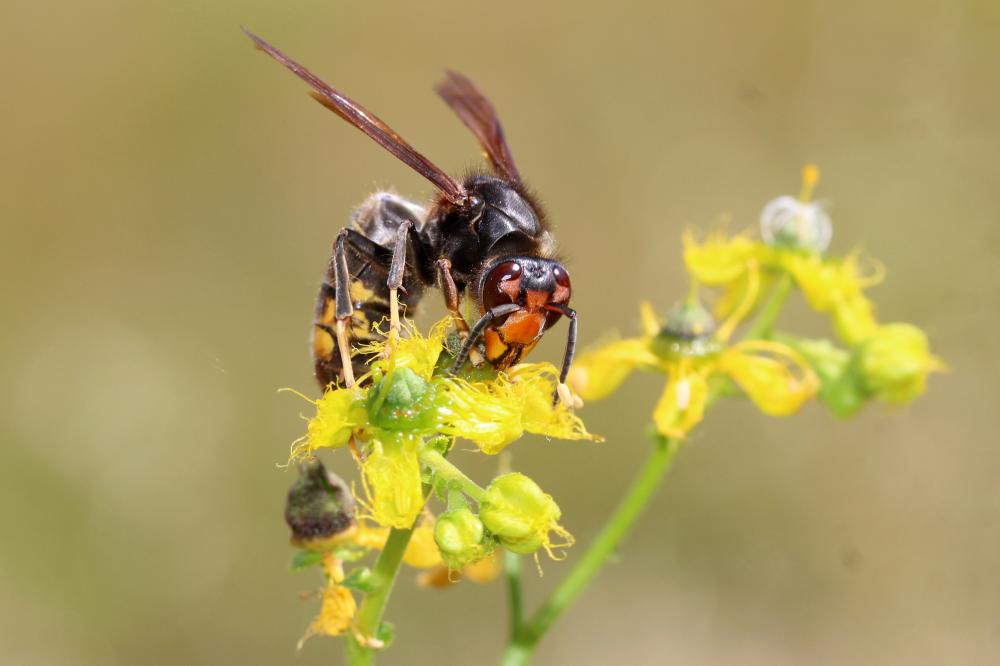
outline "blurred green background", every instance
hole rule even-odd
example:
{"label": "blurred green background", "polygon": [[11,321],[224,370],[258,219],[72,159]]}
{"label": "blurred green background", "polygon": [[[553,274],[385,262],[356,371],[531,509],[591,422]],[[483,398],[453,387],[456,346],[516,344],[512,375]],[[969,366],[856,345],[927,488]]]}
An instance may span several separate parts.
{"label": "blurred green background", "polygon": [[[831,200],[835,253],[860,246],[889,265],[888,280],[872,292],[883,320],[922,324],[953,372],[933,378],[928,396],[906,409],[869,408],[851,422],[837,422],[817,405],[786,421],[766,418],[735,401],[712,412],[620,555],[541,645],[539,663],[984,664],[1000,660],[1000,415],[996,409],[1000,187],[1000,10],[995,2],[532,3],[359,2],[8,2],[0,10],[4,46],[2,123],[0,394],[0,662],[7,664],[337,664],[340,644],[316,638],[296,657],[294,646],[316,608],[297,594],[319,584],[315,572],[292,574],[281,504],[292,474],[276,468],[301,430],[302,401],[274,391],[283,385],[313,391],[307,342],[313,302],[332,239],[355,205],[377,186],[424,198],[428,184],[306,96],[305,86],[253,48],[237,27],[244,23],[376,111],[442,168],[459,172],[479,159],[473,139],[430,91],[444,66],[461,69],[487,90],[502,114],[519,166],[546,201],[574,282],[584,346],[613,329],[634,333],[641,298],[663,309],[685,291],[679,232],[731,216],[733,229],[751,227],[768,198],[797,191],[800,165],[816,161],[824,172],[817,196]],[[608,515],[647,448],[642,434],[662,379],[644,375],[582,413],[606,444],[524,441],[513,447],[515,463],[556,497],[579,544],[565,563],[544,562],[545,577],[528,574],[530,602],[556,583]],[[407,573],[389,607],[398,640],[382,664],[475,664],[495,662],[506,633],[502,585],[421,591]],[[819,332],[825,325],[798,303],[782,322],[789,328]],[[480,481],[492,476],[497,461],[465,453],[457,461]],[[559,360],[561,335],[554,335],[533,357]],[[326,460],[347,473],[349,458],[340,451]],[[432,296],[425,321],[443,311]]]}

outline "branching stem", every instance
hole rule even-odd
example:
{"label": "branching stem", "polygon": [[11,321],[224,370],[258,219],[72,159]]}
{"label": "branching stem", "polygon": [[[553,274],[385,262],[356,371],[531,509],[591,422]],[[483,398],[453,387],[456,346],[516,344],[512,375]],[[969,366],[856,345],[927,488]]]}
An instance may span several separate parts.
{"label": "branching stem", "polygon": [[631,528],[658,487],[681,445],[681,440],[654,435],[653,448],[634,482],[618,508],[595,540],[572,570],[531,618],[524,622],[505,652],[502,661],[502,666],[522,666],[530,661],[537,643],[555,621],[586,587]]}

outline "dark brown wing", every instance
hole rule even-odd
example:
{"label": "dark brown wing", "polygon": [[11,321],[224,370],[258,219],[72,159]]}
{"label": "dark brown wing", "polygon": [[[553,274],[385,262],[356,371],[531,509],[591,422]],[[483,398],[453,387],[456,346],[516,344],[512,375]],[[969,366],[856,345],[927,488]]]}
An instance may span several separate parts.
{"label": "dark brown wing", "polygon": [[312,96],[323,105],[366,134],[387,150],[433,183],[450,202],[460,205],[468,198],[465,188],[419,153],[379,118],[356,102],[321,80],[304,67],[244,28],[244,32],[253,40],[256,46],[282,64],[313,88]]}
{"label": "dark brown wing", "polygon": [[446,70],[446,79],[434,89],[452,109],[477,138],[494,169],[503,177],[514,182],[520,182],[520,177],[509,148],[505,140],[504,131],[494,108],[480,90],[466,76],[454,71]]}

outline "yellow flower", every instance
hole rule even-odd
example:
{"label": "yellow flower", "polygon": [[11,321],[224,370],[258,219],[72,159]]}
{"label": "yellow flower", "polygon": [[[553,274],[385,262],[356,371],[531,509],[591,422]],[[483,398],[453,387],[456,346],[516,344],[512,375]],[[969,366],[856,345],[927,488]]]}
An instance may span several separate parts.
{"label": "yellow flower", "polygon": [[638,367],[649,369],[659,366],[659,358],[650,350],[647,340],[631,338],[613,341],[602,346],[599,351],[587,351],[578,356],[570,371],[569,383],[584,400],[600,400],[616,390],[632,371]]}
{"label": "yellow flower", "polygon": [[559,371],[550,363],[521,363],[502,373],[480,368],[470,377],[452,377],[445,372],[451,355],[442,356],[451,318],[445,318],[435,325],[424,338],[410,322],[403,322],[406,337],[371,344],[363,350],[375,359],[352,388],[330,387],[318,401],[312,401],[317,411],[309,421],[306,435],[292,445],[292,459],[309,459],[319,448],[339,448],[349,443],[362,470],[368,510],[375,521],[384,526],[402,528],[412,525],[424,503],[419,457],[428,440],[435,437],[464,438],[476,444],[484,453],[495,454],[527,432],[569,440],[600,440],[586,430],[583,423],[562,400],[554,403],[552,397],[558,384]]}
{"label": "yellow flower", "polygon": [[707,366],[697,367],[691,359],[680,359],[675,363],[663,368],[668,376],[667,384],[653,412],[653,420],[658,432],[669,437],[682,438],[702,420],[708,397]]}
{"label": "yellow flower", "polygon": [[527,432],[569,440],[598,440],[599,438],[587,432],[581,420],[561,401],[554,404],[552,396],[558,376],[557,368],[549,363],[524,363],[513,366],[509,371],[500,373],[492,381],[469,381],[459,378],[442,378],[437,380],[442,394],[440,419],[437,424],[437,432],[453,437],[459,437],[472,441],[486,454],[495,454]]}
{"label": "yellow flower", "polygon": [[[446,318],[433,327],[430,335],[424,338],[409,324],[409,337],[399,339],[390,356],[373,361],[371,372],[358,380],[372,380],[366,387],[331,388],[316,403],[317,413],[309,422],[306,436],[293,447],[293,457],[307,457],[320,448],[337,448],[354,439],[363,444],[392,439],[384,433],[406,432],[417,437],[429,437],[439,434],[471,440],[485,453],[495,454],[527,432],[568,440],[598,440],[562,401],[553,404],[552,395],[558,383],[558,370],[550,363],[522,363],[502,372],[485,374],[486,378],[452,377],[436,370],[450,319]],[[385,351],[385,343],[377,342],[366,348],[366,353]]]}
{"label": "yellow flower", "polygon": [[[715,377],[726,377],[733,381],[761,411],[770,415],[783,416],[794,412],[818,391],[819,381],[804,358],[788,346],[776,342],[746,341],[726,347],[726,339],[736,323],[732,317],[715,332],[709,314],[694,300],[671,310],[664,328],[659,329],[647,306],[643,305],[646,333],[643,337],[617,341],[582,354],[570,375],[570,383],[584,400],[599,399],[614,390],[633,369],[650,369],[666,374],[667,384],[654,410],[653,419],[658,432],[667,437],[683,438],[701,421],[710,396],[710,384]],[[610,381],[601,377],[604,369],[613,365],[615,369]],[[747,309],[745,303],[736,308],[733,316],[740,317]],[[752,300],[756,294],[749,293],[746,301]]]}
{"label": "yellow flower", "polygon": [[698,243],[691,232],[685,232],[683,237],[684,251],[684,260],[689,273],[700,283],[711,286],[723,286],[735,282],[745,274],[751,261],[760,262],[769,252],[769,248],[761,243],[753,241],[748,235],[742,234],[728,238],[722,233],[711,233],[703,242]]}
{"label": "yellow flower", "polygon": [[424,501],[418,456],[418,446],[422,443],[419,437],[397,433],[386,438],[373,440],[371,448],[361,465],[369,508],[375,521],[382,525],[402,529],[411,527],[422,509]]}
{"label": "yellow flower", "polygon": [[880,329],[875,317],[873,303],[862,294],[857,294],[835,304],[832,309],[834,330],[839,338],[848,345],[856,345],[873,336]]}
{"label": "yellow flower", "polygon": [[442,565],[427,571],[422,572],[418,577],[418,584],[422,587],[447,588],[464,578],[476,584],[488,584],[497,578],[503,570],[503,565],[499,550],[495,550],[490,554],[475,562],[466,565],[457,571]]}
{"label": "yellow flower", "polygon": [[[317,635],[334,636],[342,635],[351,628],[358,606],[351,590],[343,584],[345,577],[342,561],[337,557],[335,549],[323,552],[321,562],[326,582],[322,592],[322,600],[320,612],[312,621],[298,644],[299,650],[309,638]],[[443,564],[434,541],[434,518],[429,516],[415,527],[402,561],[409,566],[422,569],[436,569]],[[389,529],[384,527],[374,527],[362,522],[349,535],[340,539],[335,545],[339,547],[351,545],[367,550],[378,550],[383,548],[389,535]]]}
{"label": "yellow flower", "polygon": [[785,345],[764,340],[747,340],[736,344],[729,348],[720,356],[717,367],[719,371],[727,375],[739,386],[763,413],[773,416],[787,416],[797,412],[802,405],[819,390],[819,382],[806,360],[797,352]]}
{"label": "yellow flower", "polygon": [[874,314],[874,306],[864,294],[865,289],[881,281],[884,273],[880,265],[875,265],[874,271],[869,275],[864,274],[861,270],[856,252],[841,258],[822,258],[814,254],[809,255],[787,252],[779,253],[779,265],[793,277],[810,307],[819,312],[830,312],[833,316],[835,329],[838,335],[846,344],[853,345],[859,343],[874,333],[878,326]]}
{"label": "yellow flower", "polygon": [[367,414],[363,404],[364,393],[360,388],[355,387],[347,389],[329,390],[317,401],[309,401],[316,405],[316,415],[308,422],[306,438],[298,441],[293,449],[293,457],[307,457],[312,452],[320,448],[338,448],[347,443],[355,429],[367,424]]}
{"label": "yellow flower", "polygon": [[357,607],[354,597],[349,589],[340,585],[344,578],[344,572],[341,562],[330,553],[326,553],[323,557],[322,564],[327,583],[322,592],[322,603],[320,612],[311,623],[297,645],[299,650],[307,640],[315,635],[336,636],[341,635],[351,627]]}
{"label": "yellow flower", "polygon": [[[403,562],[409,566],[420,569],[429,569],[442,565],[442,559],[434,540],[435,520],[428,512],[424,512],[423,517],[418,525],[414,527],[412,535],[403,556]],[[373,526],[361,523],[355,543],[367,549],[379,550],[383,548],[390,533],[389,527]]]}
{"label": "yellow flower", "polygon": [[[872,302],[864,295],[864,290],[880,282],[885,272],[877,262],[869,274],[862,271],[857,252],[841,258],[824,257],[823,253],[829,244],[832,232],[829,219],[821,204],[809,201],[820,174],[814,165],[807,165],[803,171],[803,187],[798,199],[788,196],[779,197],[766,205],[761,215],[761,231],[764,241],[754,241],[746,234],[729,237],[715,232],[699,243],[689,232],[684,237],[684,256],[688,271],[694,279],[703,284],[721,288],[724,292],[715,309],[717,316],[729,316],[745,299],[755,272],[760,272],[757,279],[766,284],[782,273],[790,275],[812,309],[830,315],[837,335],[848,345],[858,344],[874,334],[878,327]],[[756,306],[756,297],[750,307]],[[756,295],[765,293],[763,288]]]}

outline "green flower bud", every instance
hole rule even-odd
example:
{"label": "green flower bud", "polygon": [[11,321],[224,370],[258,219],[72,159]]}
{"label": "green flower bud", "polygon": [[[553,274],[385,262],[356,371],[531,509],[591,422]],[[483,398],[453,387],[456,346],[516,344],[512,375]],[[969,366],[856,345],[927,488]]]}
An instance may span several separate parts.
{"label": "green flower bud", "polygon": [[550,495],[546,494],[533,480],[520,473],[510,473],[498,477],[489,485],[480,503],[480,519],[502,546],[515,553],[530,554],[543,547],[551,553],[551,541],[548,532],[553,531],[564,538],[569,546],[573,539],[557,522],[561,515],[561,511]]}
{"label": "green flower bud", "polygon": [[708,355],[718,350],[718,344],[711,338],[717,328],[714,319],[707,309],[695,298],[677,304],[668,311],[664,325],[660,332],[652,341],[651,348],[654,353],[664,359],[676,359],[684,357],[700,357]]}
{"label": "green flower bud", "polygon": [[782,339],[804,356],[821,381],[821,387],[818,397],[837,417],[846,418],[852,416],[860,409],[866,398],[865,390],[860,385],[852,369],[850,353],[835,346],[831,341],[823,339],[791,339]]}
{"label": "green flower bud", "polygon": [[489,553],[488,543],[484,543],[485,529],[482,521],[467,506],[455,509],[450,509],[439,516],[435,527],[434,538],[446,567],[453,569],[460,569],[466,565],[481,559]]}
{"label": "green flower bud", "polygon": [[350,532],[356,527],[356,508],[354,500],[344,481],[326,469],[318,458],[302,463],[299,468],[299,478],[291,487],[288,493],[285,512],[285,520],[291,529],[293,544],[303,547],[320,547],[324,541],[333,540]]}
{"label": "green flower bud", "polygon": [[928,373],[945,370],[944,362],[929,353],[929,344],[925,333],[918,328],[909,324],[897,323],[880,327],[876,333],[855,350],[854,367],[862,385],[870,395],[883,402],[891,404],[905,404],[925,392]]}

